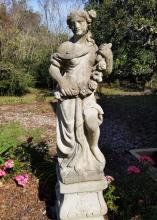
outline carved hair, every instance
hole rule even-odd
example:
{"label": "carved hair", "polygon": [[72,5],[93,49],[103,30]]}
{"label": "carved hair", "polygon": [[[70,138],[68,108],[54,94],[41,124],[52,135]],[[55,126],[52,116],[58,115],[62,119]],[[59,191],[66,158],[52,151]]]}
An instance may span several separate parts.
{"label": "carved hair", "polygon": [[91,30],[90,32],[92,20],[95,18],[96,18],[96,12],[93,10],[87,11],[83,10],[81,11],[74,11],[69,14],[71,15],[68,15],[67,19],[67,23],[70,29],[71,29],[72,25],[72,20],[76,17],[81,17],[85,19],[87,23],[88,27],[88,31],[86,37],[87,41],[92,42],[94,44],[95,42],[93,38],[92,37]]}

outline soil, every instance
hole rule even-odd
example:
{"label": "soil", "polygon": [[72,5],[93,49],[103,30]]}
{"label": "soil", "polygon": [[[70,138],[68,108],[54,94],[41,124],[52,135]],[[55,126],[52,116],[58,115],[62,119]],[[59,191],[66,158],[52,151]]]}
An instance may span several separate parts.
{"label": "soil", "polygon": [[[43,181],[40,181],[36,176],[30,175],[29,183],[25,188],[17,186],[15,182],[11,179],[6,182],[0,181],[0,220],[43,220],[52,219],[49,213],[51,213],[51,208],[54,204],[54,186],[47,184]],[[56,142],[55,133],[56,135],[55,126],[55,115],[54,111],[53,106],[55,102],[53,104],[44,102],[46,103],[21,104],[15,105],[4,105],[0,106],[0,124],[6,124],[12,122],[17,122],[23,127],[27,129],[31,128],[42,128],[44,132],[43,133],[42,138],[45,139],[49,147],[49,152],[53,158],[56,154]]]}
{"label": "soil", "polygon": [[40,201],[38,197],[38,179],[36,179],[33,175],[31,178],[30,176],[29,184],[25,187],[19,187],[11,180],[2,184],[0,190],[1,191],[0,198],[0,204],[1,202],[0,209],[0,219],[3,220],[23,220],[38,219],[43,220],[48,219],[46,215],[45,205],[45,201]]}
{"label": "soil", "polygon": [[46,137],[50,138],[52,134],[52,132],[55,132],[55,114],[52,105],[45,102],[45,103],[24,104],[12,105],[4,105],[0,106],[0,124],[3,124],[1,125],[11,122],[17,122],[23,127],[27,129],[28,128],[41,128],[46,131],[42,134],[47,136]]}
{"label": "soil", "polygon": [[[157,99],[151,96],[140,96],[136,97],[128,96],[108,96],[106,97],[102,97],[98,101],[105,113],[104,116],[104,121],[101,127],[101,132],[99,145],[106,158],[107,163],[105,171],[105,174],[114,176],[116,182],[118,182],[120,176],[126,174],[127,167],[132,164],[136,165],[137,161],[130,155],[129,150],[135,148],[140,148],[157,147],[157,138],[156,134],[157,126]],[[54,190],[54,186],[50,185],[45,185],[44,182],[39,182],[38,178],[32,175],[27,186],[23,188],[17,186],[13,180],[4,183],[0,181],[0,219],[5,220],[41,220],[54,219],[50,214],[55,201]],[[0,106],[0,124],[9,123],[7,122],[14,121],[19,122],[24,127],[29,128],[44,127],[43,137],[47,140],[52,157],[54,157],[56,153],[55,146],[55,115],[53,105],[48,103],[33,103],[35,104],[5,105]]]}

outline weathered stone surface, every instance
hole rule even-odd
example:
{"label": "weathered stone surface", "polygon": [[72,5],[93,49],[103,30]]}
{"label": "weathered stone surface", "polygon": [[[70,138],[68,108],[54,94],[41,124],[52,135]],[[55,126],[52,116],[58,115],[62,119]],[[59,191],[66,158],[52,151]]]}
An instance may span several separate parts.
{"label": "weathered stone surface", "polygon": [[52,77],[59,83],[55,95],[58,100],[57,113],[57,139],[58,161],[57,171],[58,183],[56,187],[57,196],[58,218],[63,220],[82,219],[103,219],[103,215],[107,212],[106,204],[102,195],[102,191],[108,186],[104,176],[105,159],[98,146],[98,141],[100,133],[100,129],[99,127],[103,120],[103,110],[96,102],[94,94],[97,87],[97,83],[102,81],[102,74],[111,74],[113,59],[111,48],[112,44],[103,44],[98,48],[93,38],[92,37],[90,29],[92,20],[96,15],[96,11],[90,10],[92,11],[79,11],[73,12],[67,17],[67,22],[74,35],[70,40],[60,45],[57,52],[52,55],[51,60],[52,63],[49,70]]}
{"label": "weathered stone surface", "polygon": [[98,181],[93,181],[83,182],[71,184],[63,184],[62,182],[58,182],[58,186],[57,186],[62,194],[71,193],[75,193],[80,192],[78,193],[85,192],[92,192],[101,191],[107,188],[108,185],[106,180],[102,180]]}
{"label": "weathered stone surface", "polygon": [[59,194],[57,197],[57,211],[58,219],[62,220],[66,220],[81,219],[79,220],[86,219],[103,219],[103,214],[104,216],[107,212],[107,207],[103,197],[102,190],[100,191],[92,192],[74,193],[60,194],[60,192],[57,194]]}

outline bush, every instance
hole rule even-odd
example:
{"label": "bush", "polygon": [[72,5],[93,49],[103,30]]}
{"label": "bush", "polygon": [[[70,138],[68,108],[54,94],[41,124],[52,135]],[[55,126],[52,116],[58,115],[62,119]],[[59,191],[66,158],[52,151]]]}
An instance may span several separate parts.
{"label": "bush", "polygon": [[155,74],[154,74],[151,79],[150,82],[146,83],[146,88],[150,89],[155,92],[157,92],[157,75]]}
{"label": "bush", "polygon": [[29,87],[33,85],[34,81],[33,77],[30,75],[25,73],[24,69],[15,67],[14,65],[9,62],[2,62],[4,61],[0,62],[0,95],[22,95],[26,93]]}
{"label": "bush", "polygon": [[94,38],[97,44],[100,45],[105,42],[111,42],[113,46],[112,47],[114,58],[114,64],[113,73],[109,76],[109,81],[114,82],[117,78],[120,82],[124,80],[138,85],[142,88],[144,88],[145,84],[150,81],[152,76],[156,73],[156,62],[157,58],[156,53],[156,43],[157,30],[156,21],[157,17],[155,12],[157,7],[157,1],[153,0],[145,1],[126,0],[112,1],[111,0],[103,1],[89,0],[86,9],[94,9],[97,13],[97,17],[92,25],[92,30]]}

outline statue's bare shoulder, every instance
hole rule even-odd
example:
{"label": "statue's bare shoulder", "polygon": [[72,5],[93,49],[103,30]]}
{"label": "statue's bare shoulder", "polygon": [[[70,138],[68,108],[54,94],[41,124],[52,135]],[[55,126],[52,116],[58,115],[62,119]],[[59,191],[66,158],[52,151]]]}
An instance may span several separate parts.
{"label": "statue's bare shoulder", "polygon": [[57,54],[58,54],[60,58],[65,59],[71,59],[83,56],[87,54],[92,50],[90,49],[94,50],[95,53],[96,49],[95,45],[91,46],[93,45],[86,46],[79,44],[74,43],[70,41],[67,41],[63,43],[58,47]]}

